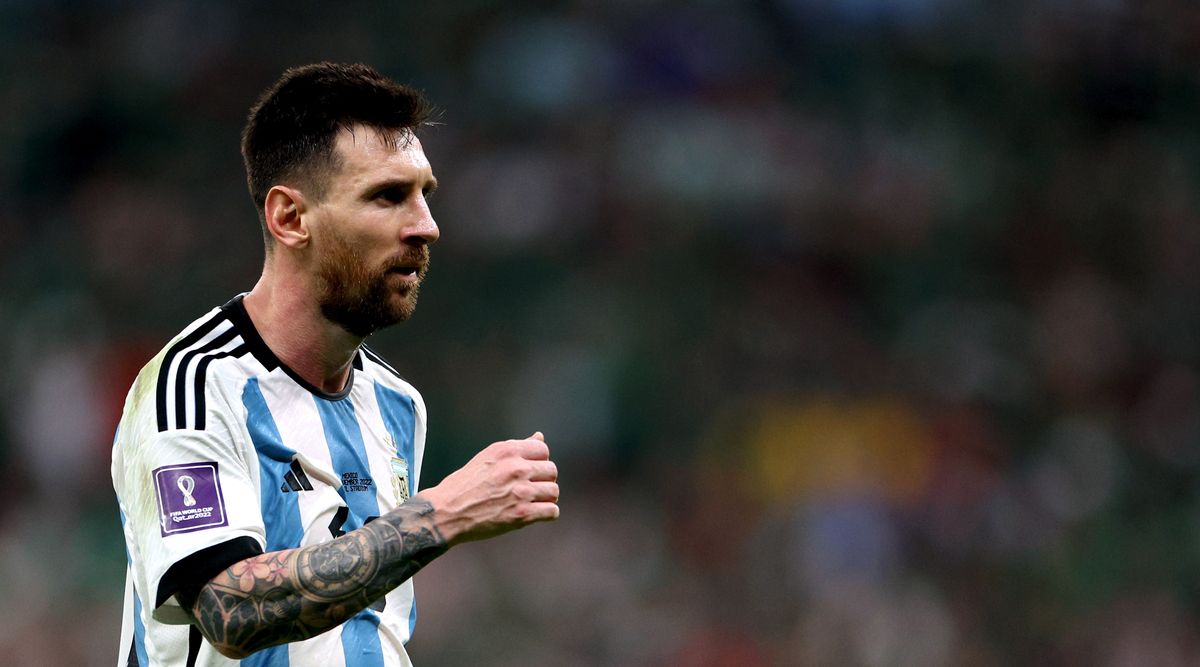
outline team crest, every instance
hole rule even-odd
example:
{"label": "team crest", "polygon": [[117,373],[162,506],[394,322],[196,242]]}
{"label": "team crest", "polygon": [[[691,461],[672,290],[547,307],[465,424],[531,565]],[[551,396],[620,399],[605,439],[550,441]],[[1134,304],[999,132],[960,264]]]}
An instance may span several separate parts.
{"label": "team crest", "polygon": [[399,503],[405,503],[410,497],[409,474],[409,467],[407,462],[401,457],[398,456],[391,459],[391,467],[393,474],[393,484],[396,497]]}

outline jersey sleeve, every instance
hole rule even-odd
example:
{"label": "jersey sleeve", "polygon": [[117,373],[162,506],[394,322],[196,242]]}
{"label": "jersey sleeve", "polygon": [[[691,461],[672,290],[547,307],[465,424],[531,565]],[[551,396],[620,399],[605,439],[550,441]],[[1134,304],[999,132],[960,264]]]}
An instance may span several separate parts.
{"label": "jersey sleeve", "polygon": [[175,429],[159,431],[147,419],[141,432],[118,433],[119,458],[114,456],[114,480],[126,519],[125,529],[135,581],[145,604],[153,604],[152,617],[163,623],[180,624],[189,622],[179,602],[180,593],[193,592],[230,564],[263,552],[265,536],[254,463],[244,453],[245,438],[236,415],[215,389],[205,392],[210,396],[204,429]]}
{"label": "jersey sleeve", "polygon": [[414,463],[412,493],[416,495],[422,487],[420,483],[423,459],[426,442],[428,416],[426,406],[420,393],[409,385],[412,392],[415,416],[414,423]]}

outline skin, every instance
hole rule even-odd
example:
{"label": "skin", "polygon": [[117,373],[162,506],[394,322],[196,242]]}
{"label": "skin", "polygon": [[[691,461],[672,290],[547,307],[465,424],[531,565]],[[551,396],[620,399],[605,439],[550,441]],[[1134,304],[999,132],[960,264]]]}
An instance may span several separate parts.
{"label": "skin", "polygon": [[[203,586],[189,610],[194,623],[220,653],[236,660],[265,647],[308,638],[334,628],[412,576],[415,572],[455,544],[488,538],[559,516],[557,470],[541,432],[526,439],[494,442],[437,485],[423,491],[395,510],[346,535],[315,546],[267,553],[235,563]],[[267,228],[275,242],[259,281],[243,302],[263,338],[281,360],[312,385],[334,393],[346,385],[355,352],[367,334],[330,319],[321,307],[330,287],[330,272],[353,264],[346,273],[355,282],[381,280],[384,318],[399,321],[411,313],[428,248],[440,235],[425,199],[437,184],[419,141],[410,135],[385,138],[372,129],[360,126],[340,132],[335,146],[343,161],[319,201],[297,188],[278,184],[269,191],[264,205]],[[412,275],[394,269],[402,264]]]}
{"label": "skin", "polygon": [[[439,231],[425,199],[438,185],[418,138],[409,135],[386,142],[375,130],[357,125],[354,131],[342,130],[334,145],[341,158],[341,169],[330,176],[325,196],[318,200],[293,187],[279,184],[268,191],[264,205],[264,219],[275,246],[265,262],[262,277],[243,301],[249,314],[273,352],[306,380],[325,391],[336,392],[346,384],[353,356],[366,335],[351,332],[322,314],[320,298],[326,287],[321,270],[347,249],[355,253],[364,266],[377,268],[424,251],[439,238]],[[398,275],[390,277],[393,289],[388,302],[393,308],[415,307],[415,286]]]}

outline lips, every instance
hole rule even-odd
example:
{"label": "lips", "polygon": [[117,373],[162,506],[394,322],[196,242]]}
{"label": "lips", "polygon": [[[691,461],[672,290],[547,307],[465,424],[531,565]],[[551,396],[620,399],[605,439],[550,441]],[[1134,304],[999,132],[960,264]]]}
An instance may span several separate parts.
{"label": "lips", "polygon": [[389,269],[387,273],[399,276],[402,280],[409,281],[418,281],[424,272],[425,264],[416,264],[406,263],[404,264],[396,265]]}
{"label": "lips", "polygon": [[418,281],[425,273],[429,259],[429,253],[425,247],[418,250],[410,250],[394,258],[387,273],[397,275],[407,281]]}

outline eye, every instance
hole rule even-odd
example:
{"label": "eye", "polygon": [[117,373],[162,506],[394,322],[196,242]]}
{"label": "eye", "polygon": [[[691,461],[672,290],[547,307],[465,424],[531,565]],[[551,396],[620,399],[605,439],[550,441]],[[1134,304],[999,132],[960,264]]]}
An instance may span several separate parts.
{"label": "eye", "polygon": [[394,186],[390,186],[378,191],[373,197],[375,200],[388,203],[402,203],[407,197],[407,192],[402,188]]}

